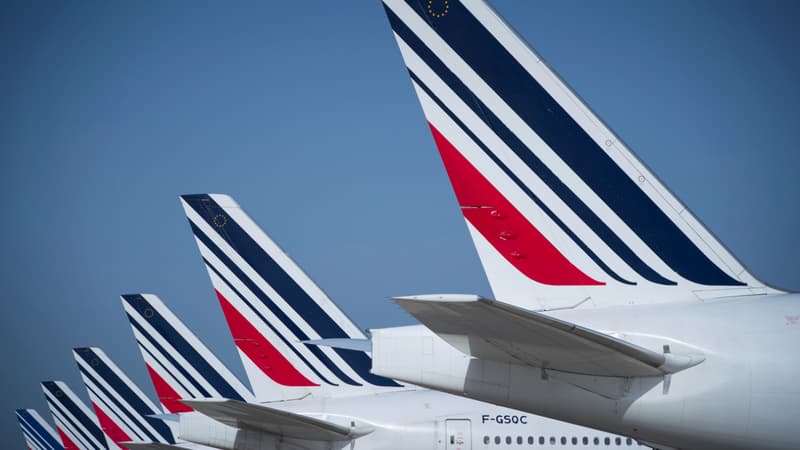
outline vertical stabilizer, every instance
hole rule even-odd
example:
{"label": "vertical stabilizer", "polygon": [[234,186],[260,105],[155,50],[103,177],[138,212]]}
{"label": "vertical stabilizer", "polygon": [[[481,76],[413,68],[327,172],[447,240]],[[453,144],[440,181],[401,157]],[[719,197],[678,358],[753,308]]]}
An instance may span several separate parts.
{"label": "vertical stabilizer", "polygon": [[371,360],[366,351],[318,346],[308,342],[329,339],[365,339],[364,334],[292,260],[263,231],[239,206],[230,196],[216,194],[181,195],[183,207],[252,386],[259,402],[295,398],[307,395],[345,396],[370,390],[396,390],[402,388],[396,381],[370,374]]}
{"label": "vertical stabilizer", "polygon": [[50,425],[40,416],[36,410],[30,409],[18,409],[16,412],[17,419],[22,431],[29,450],[63,450],[64,448]]}
{"label": "vertical stabilizer", "polygon": [[252,394],[242,384],[202,342],[166,306],[157,296],[149,294],[130,294],[121,296],[124,308],[147,369],[165,412],[174,413],[187,412],[193,410],[178,400],[182,399],[224,398],[248,402],[254,401]]}
{"label": "vertical stabilizer", "polygon": [[63,381],[46,381],[41,383],[48,407],[55,421],[57,430],[65,449],[70,450],[106,450],[108,446],[105,435],[100,427],[95,415],[83,402]]}
{"label": "vertical stabilizer", "polygon": [[496,299],[532,309],[680,301],[764,293],[770,289],[754,278],[555,74],[483,0],[384,0],[385,9],[403,58]]}
{"label": "vertical stabilizer", "polygon": [[148,442],[166,444],[174,444],[175,440],[169,427],[161,420],[154,417],[162,413],[101,349],[93,348],[75,348],[73,353],[88,394],[102,430],[113,443],[124,448],[124,442]]}

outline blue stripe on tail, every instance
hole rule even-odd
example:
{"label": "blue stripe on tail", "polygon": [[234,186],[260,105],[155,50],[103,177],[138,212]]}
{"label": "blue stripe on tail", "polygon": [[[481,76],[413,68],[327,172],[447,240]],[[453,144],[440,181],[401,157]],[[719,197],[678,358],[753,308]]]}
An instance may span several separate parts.
{"label": "blue stripe on tail", "polygon": [[[350,338],[344,331],[244,230],[231,218],[225,212],[209,195],[186,195],[182,197],[261,277],[308,322],[321,338]],[[394,380],[370,374],[371,360],[365,353],[333,349],[347,364],[366,381],[374,385],[400,387]],[[326,366],[333,371],[347,384],[360,385],[345,375],[327,356],[314,346],[309,346],[310,350],[315,353]],[[306,341],[308,337],[298,329],[297,337]],[[285,314],[276,315],[284,321]],[[220,216],[224,218],[224,225],[220,226],[221,222]],[[195,227],[196,232],[203,233]],[[288,327],[291,323],[284,322]]]}
{"label": "blue stripe on tail", "polygon": [[[93,421],[68,393],[62,391],[56,383],[51,381],[42,382],[43,388],[50,393],[55,400],[51,399],[48,395],[47,400],[49,405],[60,412],[61,417],[72,425],[72,429],[83,437],[83,442],[92,442],[92,436],[96,442],[105,443],[105,438],[103,433],[99,426]],[[73,422],[73,418],[79,422],[77,423]]]}
{"label": "blue stripe on tail", "polygon": [[430,25],[433,29],[528,125],[656,254],[676,272],[688,280],[704,285],[745,285],[726,274],[702,253],[649,197],[616,164],[545,90],[458,0],[449,1],[448,14],[436,19],[427,13],[425,2],[406,0],[415,12]]}
{"label": "blue stripe on tail", "polygon": [[[130,387],[125,380],[121,379],[91,348],[76,348],[75,353],[84,360],[114,392],[110,392],[84,368],[79,366],[82,374],[91,380],[98,389],[102,390],[105,394],[129,420],[148,436],[141,438],[159,442],[175,443],[171,430],[162,420],[150,417],[162,413],[153,409],[145,403],[141,399]],[[135,414],[121,404],[118,397],[124,399],[134,410]],[[148,423],[160,436],[155,436],[145,427],[143,421]]]}
{"label": "blue stripe on tail", "polygon": [[[124,295],[121,297],[138,312],[168,343],[174,347],[193,368],[220,394],[226,398],[244,401],[243,396],[198,352],[188,342],[149,302],[146,298],[138,294]],[[148,338],[153,345],[158,347],[159,351],[172,362],[175,367],[206,397],[212,397],[198,381],[197,381],[164,349],[141,327],[137,323],[133,318],[129,317],[131,324],[137,327],[142,334]]]}
{"label": "blue stripe on tail", "polygon": [[19,423],[24,432],[29,439],[44,449],[60,450],[64,450],[63,446],[40,421],[28,411],[24,409],[20,409],[15,412]]}

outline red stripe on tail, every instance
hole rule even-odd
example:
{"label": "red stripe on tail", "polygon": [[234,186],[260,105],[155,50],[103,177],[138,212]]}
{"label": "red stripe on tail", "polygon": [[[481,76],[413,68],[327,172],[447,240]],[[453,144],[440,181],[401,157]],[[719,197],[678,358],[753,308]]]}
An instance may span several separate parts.
{"label": "red stripe on tail", "polygon": [[74,443],[62,430],[60,427],[57,427],[57,430],[65,450],[81,450],[81,448]]}
{"label": "red stripe on tail", "polygon": [[[101,427],[107,436],[111,438],[118,446],[120,442],[129,442],[133,441],[102,409],[92,402],[93,409],[95,410],[98,420],[100,423]],[[121,448],[127,450],[127,448],[120,445]]]}
{"label": "red stripe on tail", "polygon": [[302,375],[244,316],[242,316],[239,312],[220,292],[216,292],[237,347],[272,380],[284,386],[319,386]]}
{"label": "red stripe on tail", "polygon": [[193,409],[179,401],[182,397],[148,364],[146,364],[147,369],[160,401],[167,409],[171,413],[191,412]]}
{"label": "red stripe on tail", "polygon": [[518,270],[534,281],[549,285],[604,285],[605,283],[592,279],[577,268],[560,252],[433,126],[429,123],[433,135],[464,216],[499,253]]}

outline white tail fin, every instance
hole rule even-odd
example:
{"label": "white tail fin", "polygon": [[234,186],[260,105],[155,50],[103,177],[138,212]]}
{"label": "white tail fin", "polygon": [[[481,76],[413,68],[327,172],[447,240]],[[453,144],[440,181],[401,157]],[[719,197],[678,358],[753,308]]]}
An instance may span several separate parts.
{"label": "white tail fin", "polygon": [[41,383],[49,409],[55,421],[59,436],[66,450],[104,450],[108,448],[107,440],[95,416],[82,401],[63,381],[46,381]]}
{"label": "white tail fin", "polygon": [[169,427],[162,420],[152,417],[162,413],[100,348],[77,348],[72,351],[100,425],[109,440],[124,449],[124,442],[149,442],[165,444],[174,444],[175,440]]}
{"label": "white tail fin", "polygon": [[363,333],[327,296],[247,215],[231,197],[217,194],[181,195],[181,200],[199,248],[257,399],[261,402],[297,398],[308,394],[334,396],[351,395],[365,390],[402,389],[401,385],[392,380],[370,374],[371,360],[366,351],[319,346],[309,342],[328,339],[365,339]]}
{"label": "white tail fin", "polygon": [[491,286],[497,299],[533,309],[570,307],[589,299],[585,306],[673,301],[767,292],[767,288],[752,276],[692,215],[488,5],[480,0],[448,1],[384,0],[386,12]]}
{"label": "white tail fin", "polygon": [[241,383],[222,363],[166,306],[157,296],[149,294],[132,294],[121,296],[123,305],[155,389],[165,412],[174,413],[187,412],[193,409],[178,401],[182,399],[224,398],[248,402],[254,401],[252,394]]}
{"label": "white tail fin", "polygon": [[40,416],[36,410],[30,409],[18,409],[16,412],[17,419],[29,450],[63,450],[63,447],[51,426]]}

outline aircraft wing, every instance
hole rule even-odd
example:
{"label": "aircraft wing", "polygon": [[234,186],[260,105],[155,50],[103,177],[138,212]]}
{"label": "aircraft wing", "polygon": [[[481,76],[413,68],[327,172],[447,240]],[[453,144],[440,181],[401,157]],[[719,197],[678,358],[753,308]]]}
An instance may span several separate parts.
{"label": "aircraft wing", "polygon": [[397,297],[392,299],[436,334],[462,352],[477,358],[528,365],[572,373],[599,376],[630,377],[659,376],[689,367],[703,361],[684,356],[658,353],[621,340],[597,331],[504,303],[476,296],[454,295],[430,295],[410,297]]}
{"label": "aircraft wing", "polygon": [[203,399],[201,400],[180,400],[202,414],[227,425],[238,428],[255,430],[281,436],[291,437],[301,439],[325,441],[336,441],[350,439],[373,432],[372,427],[360,426],[350,427],[304,415],[256,404],[227,399]]}

